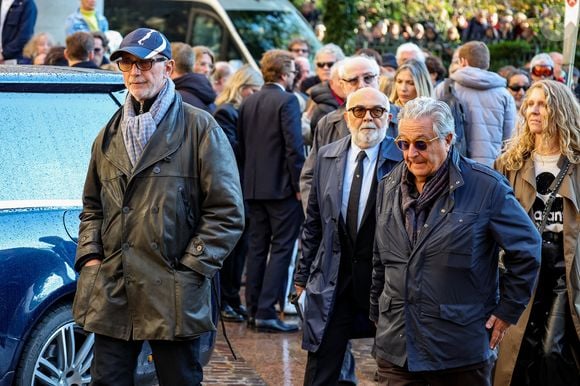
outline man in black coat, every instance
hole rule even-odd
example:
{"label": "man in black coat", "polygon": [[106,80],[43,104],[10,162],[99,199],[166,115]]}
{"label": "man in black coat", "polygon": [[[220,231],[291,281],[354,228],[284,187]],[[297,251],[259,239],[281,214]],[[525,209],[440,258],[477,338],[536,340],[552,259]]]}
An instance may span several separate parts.
{"label": "man in black coat", "polygon": [[247,256],[246,299],[249,317],[248,323],[255,326],[259,331],[284,332],[296,331],[298,327],[283,322],[276,316],[275,303],[283,301],[288,278],[287,273],[303,216],[300,203],[299,177],[304,161],[303,142],[301,132],[301,114],[299,104],[295,95],[287,91],[292,87],[296,73],[295,63],[291,52],[280,50],[271,50],[265,53],[261,61],[261,70],[266,83],[261,90],[248,97],[241,105],[238,124],[240,154],[243,173],[243,194],[247,204],[249,222],[249,252]]}
{"label": "man in black coat", "polygon": [[309,351],[304,381],[304,385],[336,385],[349,338],[374,337],[374,326],[368,317],[375,220],[375,199],[378,180],[390,171],[403,157],[394,144],[394,138],[385,135],[390,121],[389,102],[386,96],[378,90],[366,86],[348,96],[345,118],[351,135],[321,148],[317,157],[312,185],[308,199],[307,216],[302,240],[303,251],[295,277],[296,292],[299,296],[305,289],[304,330],[302,347]]}

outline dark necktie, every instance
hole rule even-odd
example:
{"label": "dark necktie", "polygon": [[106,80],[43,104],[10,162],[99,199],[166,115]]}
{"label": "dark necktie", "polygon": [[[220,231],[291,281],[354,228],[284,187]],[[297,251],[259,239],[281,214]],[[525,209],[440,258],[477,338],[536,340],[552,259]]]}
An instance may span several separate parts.
{"label": "dark necktie", "polygon": [[364,169],[363,164],[366,154],[364,151],[360,151],[356,158],[357,164],[353,175],[348,202],[346,219],[348,232],[354,242],[356,239],[357,232],[358,212],[359,204],[361,196],[361,190],[362,186]]}

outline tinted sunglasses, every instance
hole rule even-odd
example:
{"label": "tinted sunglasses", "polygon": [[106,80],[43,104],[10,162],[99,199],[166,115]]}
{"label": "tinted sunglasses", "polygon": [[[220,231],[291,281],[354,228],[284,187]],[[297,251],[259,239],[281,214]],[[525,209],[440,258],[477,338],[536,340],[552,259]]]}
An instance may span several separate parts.
{"label": "tinted sunglasses", "polygon": [[316,65],[318,68],[322,68],[326,67],[330,68],[336,63],[334,62],[317,62]]}
{"label": "tinted sunglasses", "polygon": [[348,83],[353,86],[355,86],[359,83],[359,79],[363,79],[364,83],[367,84],[371,84],[377,76],[378,75],[373,74],[371,75],[366,75],[349,79],[342,79],[343,81]]}
{"label": "tinted sunglasses", "polygon": [[135,64],[140,71],[150,71],[154,63],[167,61],[168,59],[164,57],[159,57],[153,59],[141,60],[133,61],[129,59],[121,59],[117,61],[118,68],[123,72],[130,72]]}
{"label": "tinted sunglasses", "polygon": [[531,86],[527,85],[522,86],[518,85],[511,85],[507,87],[514,92],[518,92],[523,89],[525,93],[529,88]]}
{"label": "tinted sunglasses", "polygon": [[383,116],[386,111],[386,109],[382,107],[378,106],[368,108],[360,106],[356,106],[349,109],[348,110],[350,113],[351,111],[355,118],[363,118],[367,115],[366,114],[369,110],[371,117],[375,118],[379,118]]}
{"label": "tinted sunglasses", "polygon": [[401,151],[406,151],[410,149],[411,144],[419,151],[423,151],[427,150],[428,144],[436,140],[441,139],[437,136],[431,139],[420,139],[413,141],[409,141],[400,137],[395,138],[395,143]]}
{"label": "tinted sunglasses", "polygon": [[551,77],[553,74],[553,67],[548,65],[536,65],[532,67],[531,72],[534,76],[541,77]]}

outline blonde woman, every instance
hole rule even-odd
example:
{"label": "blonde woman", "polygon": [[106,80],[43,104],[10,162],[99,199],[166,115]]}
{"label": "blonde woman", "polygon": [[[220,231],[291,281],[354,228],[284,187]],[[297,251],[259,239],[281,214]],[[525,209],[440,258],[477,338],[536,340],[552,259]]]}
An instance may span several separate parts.
{"label": "blonde woman", "polygon": [[495,374],[495,385],[545,385],[558,386],[580,384],[580,370],[578,364],[580,357],[580,263],[579,242],[580,220],[580,176],[578,168],[580,161],[580,106],[573,94],[564,84],[549,79],[535,82],[526,93],[520,112],[523,118],[518,125],[518,134],[509,142],[505,151],[496,162],[496,168],[506,176],[513,187],[516,197],[541,231],[543,240],[541,268],[533,296],[518,324],[509,329],[501,346]]}
{"label": "blonde woman", "polygon": [[407,102],[421,96],[432,97],[433,95],[433,87],[427,67],[423,62],[412,59],[398,67],[394,77],[394,83],[390,97],[390,101],[399,107],[402,107]]}
{"label": "blonde woman", "polygon": [[[237,130],[238,110],[243,100],[261,88],[264,82],[261,74],[249,65],[244,65],[230,77],[223,90],[216,99],[217,108],[214,114],[215,119],[222,128],[231,144],[237,159],[239,162],[239,154]],[[241,279],[245,261],[245,255],[247,248],[247,235],[245,231],[234,249],[224,262],[221,272],[221,316],[224,321],[243,323],[247,316],[246,308],[241,302],[240,295]]]}
{"label": "blonde woman", "polygon": [[40,65],[44,64],[45,56],[54,45],[54,40],[50,34],[45,32],[41,32],[34,35],[26,44],[23,49],[23,58],[18,62],[21,64],[36,64]]}

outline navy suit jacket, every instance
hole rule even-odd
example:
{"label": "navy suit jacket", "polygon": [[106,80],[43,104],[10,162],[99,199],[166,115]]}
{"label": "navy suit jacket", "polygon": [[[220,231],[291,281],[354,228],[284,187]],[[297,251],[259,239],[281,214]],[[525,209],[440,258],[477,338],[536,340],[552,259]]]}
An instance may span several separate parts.
{"label": "navy suit jacket", "polygon": [[23,48],[33,35],[35,25],[37,16],[37,8],[33,0],[15,0],[12,4],[8,11],[4,22],[2,31],[0,31],[2,42],[2,52],[4,59],[21,59]]}
{"label": "navy suit jacket", "polygon": [[267,84],[259,91],[249,96],[242,104],[239,112],[238,127],[239,152],[241,160],[243,173],[243,190],[244,198],[250,200],[262,200],[285,199],[299,192],[299,175],[305,160],[303,142],[301,131],[301,113],[298,101],[295,95],[284,91],[277,84]]}

